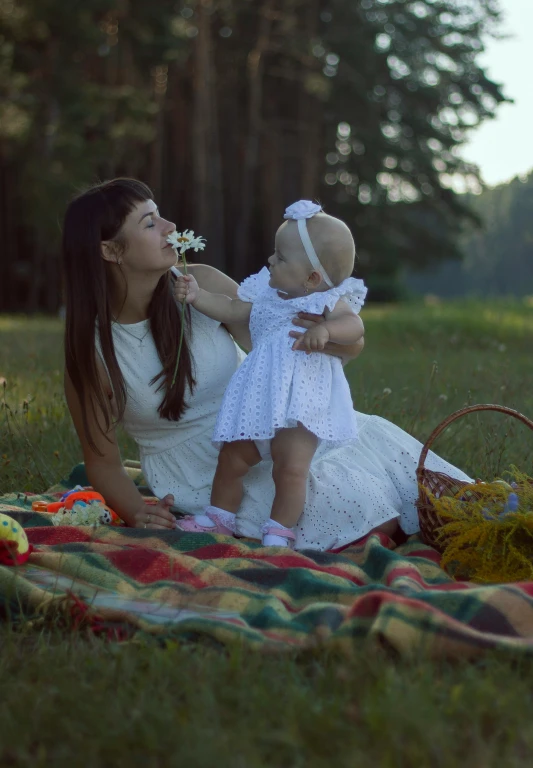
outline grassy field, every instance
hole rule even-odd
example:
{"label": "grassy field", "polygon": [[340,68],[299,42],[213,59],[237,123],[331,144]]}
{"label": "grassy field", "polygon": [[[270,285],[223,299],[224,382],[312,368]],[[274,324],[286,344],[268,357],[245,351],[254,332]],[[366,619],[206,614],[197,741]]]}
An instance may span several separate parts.
{"label": "grassy field", "polygon": [[[526,302],[484,305],[464,302],[426,307],[421,305],[371,307],[363,313],[366,329],[366,348],[360,359],[350,364],[348,371],[356,409],[390,419],[423,441],[445,416],[464,405],[479,402],[497,403],[515,408],[533,417],[533,357],[531,353],[533,336],[533,307]],[[16,490],[45,491],[82,458],[65,405],[62,387],[62,327],[58,320],[46,318],[1,317],[0,316],[0,380],[5,380],[5,386],[0,385],[0,493]],[[512,460],[523,465],[532,454],[533,443],[526,429],[499,415],[489,414],[467,418],[449,428],[435,448],[473,474],[495,474]],[[137,458],[134,444],[123,435],[122,446],[124,458]]]}
{"label": "grassy field", "polygon": [[[477,664],[450,664],[423,659],[398,661],[363,648],[350,660],[319,653],[293,658],[262,657],[240,649],[223,650],[202,645],[175,645],[163,649],[152,643],[117,646],[81,637],[65,637],[57,627],[38,634],[5,626],[0,629],[0,767],[9,766],[217,766],[221,768],[352,766],[387,768],[530,766],[533,760],[533,737],[529,717],[533,662],[492,655]],[[533,305],[526,303],[466,303],[372,307],[364,312],[367,346],[362,358],[348,370],[357,409],[389,418],[423,441],[444,416],[468,403],[491,402],[508,405],[533,418]],[[0,493],[16,490],[44,491],[82,459],[62,396],[62,327],[56,319],[0,317],[0,427]],[[435,447],[441,453],[476,476],[491,477],[513,463],[532,473],[533,436],[526,428],[498,415],[488,414],[466,418],[449,429]],[[124,435],[122,445],[124,458],[137,458],[133,444]]]}

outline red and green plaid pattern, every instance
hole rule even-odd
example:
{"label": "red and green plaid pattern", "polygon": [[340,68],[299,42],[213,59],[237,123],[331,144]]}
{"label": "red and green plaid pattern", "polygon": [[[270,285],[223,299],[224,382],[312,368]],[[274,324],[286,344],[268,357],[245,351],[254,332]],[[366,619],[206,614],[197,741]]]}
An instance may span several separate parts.
{"label": "red and green plaid pattern", "polygon": [[31,512],[31,501],[48,497],[11,494],[0,498],[0,511],[12,515],[23,525],[35,550],[26,564],[17,568],[0,567],[0,614],[15,619],[63,615],[66,607],[98,631],[105,631],[116,637],[130,637],[136,633],[149,633],[163,638],[207,636],[224,644],[239,640],[259,649],[280,651],[325,645],[348,652],[365,639],[390,647],[402,655],[423,652],[432,656],[474,657],[491,648],[530,652],[533,648],[533,583],[481,586],[455,582],[440,569],[437,553],[413,537],[397,548],[384,536],[374,535],[337,553],[301,552],[263,547],[257,542],[220,536],[106,527],[95,529],[51,526],[50,516]]}

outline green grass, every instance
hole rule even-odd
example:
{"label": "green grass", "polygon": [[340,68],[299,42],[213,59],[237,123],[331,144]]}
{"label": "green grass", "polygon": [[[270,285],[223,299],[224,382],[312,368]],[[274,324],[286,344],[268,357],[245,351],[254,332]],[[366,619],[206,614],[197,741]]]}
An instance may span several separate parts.
{"label": "green grass", "polygon": [[[337,658],[324,652],[297,657],[262,656],[236,648],[226,651],[205,645],[108,644],[54,628],[37,634],[26,626],[17,631],[5,624],[0,630],[0,766],[202,766],[223,768],[353,766],[380,768],[531,766],[533,754],[533,733],[530,724],[532,662],[491,655],[479,664],[394,660],[363,646],[352,659]],[[367,350],[348,370],[357,409],[386,417],[424,440],[440,420],[456,409],[473,402],[500,402],[533,417],[533,309],[526,302],[490,304],[464,302],[431,306],[374,307],[365,311]],[[0,317],[0,377],[6,380],[0,417],[0,493],[15,490],[44,491],[82,459],[62,396],[62,326],[54,319]],[[477,476],[491,477],[513,462],[531,473],[533,434],[503,417],[491,414],[466,418],[448,431],[435,448]],[[123,456],[136,459],[133,443],[122,436]]]}
{"label": "green grass", "polygon": [[0,710],[0,765],[67,768],[74,766],[195,766],[209,768],[308,768],[354,768],[442,768],[532,765],[533,737],[530,720],[532,662],[517,662],[515,666],[494,655],[481,665],[434,663],[425,660],[399,663],[363,648],[352,661],[323,654],[298,658],[263,656],[235,648],[225,652],[202,646],[121,646],[49,636],[34,645],[15,635],[6,637],[0,661],[0,685],[3,692]]}
{"label": "green grass", "polygon": [[[482,304],[465,301],[428,307],[417,305],[372,307],[363,313],[366,329],[366,348],[360,359],[350,364],[348,371],[356,408],[391,420],[423,441],[446,415],[465,405],[480,402],[495,402],[515,408],[533,417],[533,309],[527,302]],[[52,485],[82,458],[65,405],[62,388],[62,328],[59,320],[44,318],[0,317],[0,378],[5,378],[7,385],[0,396],[4,401],[0,419],[0,494],[12,489],[42,491]],[[473,474],[495,475],[513,461],[525,467],[531,465],[533,442],[525,427],[515,425],[509,418],[490,414],[468,417],[450,428],[435,448]],[[134,444],[125,436],[121,436],[124,457],[136,458]]]}

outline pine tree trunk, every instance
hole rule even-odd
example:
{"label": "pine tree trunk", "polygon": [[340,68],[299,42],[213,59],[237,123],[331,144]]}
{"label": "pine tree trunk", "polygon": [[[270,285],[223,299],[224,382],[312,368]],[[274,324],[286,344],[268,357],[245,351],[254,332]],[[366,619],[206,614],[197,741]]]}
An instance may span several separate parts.
{"label": "pine tree trunk", "polygon": [[[283,138],[276,130],[269,130],[265,135],[261,145],[261,163],[262,171],[260,175],[261,187],[261,204],[263,229],[262,241],[258,242],[253,254],[254,261],[253,270],[257,269],[265,261],[265,257],[271,254],[274,240],[274,235],[281,222],[284,198],[282,190],[283,186],[283,171],[279,146],[283,144]],[[261,255],[256,252],[261,248]]]}
{"label": "pine tree trunk", "polygon": [[[319,154],[322,143],[322,115],[321,102],[306,90],[305,85],[306,74],[310,70],[302,63],[302,80],[299,91],[300,95],[299,116],[301,157],[301,194],[304,198],[315,199],[318,193],[320,172],[322,165],[322,159]],[[307,0],[305,8],[305,17],[306,39],[311,40],[317,38],[321,0]]]}
{"label": "pine tree trunk", "polygon": [[12,268],[16,258],[15,223],[14,197],[15,187],[15,180],[9,164],[0,159],[0,312],[16,309],[16,299],[13,295],[14,278],[12,272]]}
{"label": "pine tree trunk", "polygon": [[[56,137],[55,131],[46,129],[55,127],[59,121],[60,111],[60,106],[54,91],[55,68],[58,60],[59,41],[50,38],[47,44],[42,65],[42,75],[43,91],[40,123],[42,127],[37,139],[38,155],[41,159],[43,168],[47,173],[54,155]],[[43,226],[38,225],[32,230],[33,248],[27,296],[26,311],[30,313],[37,312],[46,303],[42,300],[47,294],[48,280],[51,276],[50,266],[47,262],[47,244],[49,239],[46,235]]]}
{"label": "pine tree trunk", "polygon": [[156,119],[156,133],[151,145],[150,182],[150,186],[154,194],[156,200],[161,200],[163,185],[163,159],[166,154],[165,127],[166,85],[167,72],[166,67],[157,67],[154,76],[154,81],[155,97],[158,108]]}
{"label": "pine tree trunk", "polygon": [[246,139],[244,162],[242,175],[240,217],[237,230],[237,238],[235,260],[235,275],[237,279],[242,279],[250,270],[248,264],[248,255],[250,248],[250,228],[256,197],[256,176],[262,127],[262,110],[265,57],[270,45],[275,0],[265,0],[259,12],[259,27],[256,45],[248,54],[248,133]]}
{"label": "pine tree trunk", "polygon": [[198,11],[198,32],[195,48],[193,85],[194,89],[193,150],[195,217],[197,234],[204,236],[207,241],[206,257],[209,263],[224,271],[226,267],[224,243],[224,223],[222,176],[218,132],[216,80],[211,25],[212,0],[200,0]]}

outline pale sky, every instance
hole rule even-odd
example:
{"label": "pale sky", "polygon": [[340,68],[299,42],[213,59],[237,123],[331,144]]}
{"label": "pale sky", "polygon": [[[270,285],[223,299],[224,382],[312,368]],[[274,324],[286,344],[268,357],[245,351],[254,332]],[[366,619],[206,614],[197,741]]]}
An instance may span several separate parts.
{"label": "pale sky", "polygon": [[482,177],[486,183],[492,186],[533,170],[533,0],[500,0],[503,18],[502,31],[510,36],[508,40],[487,40],[486,51],[478,60],[486,66],[489,75],[494,81],[502,84],[505,95],[514,99],[515,103],[499,105],[495,119],[486,121],[478,128],[471,131],[469,143],[464,145],[462,153],[466,160],[476,163],[480,167]]}

